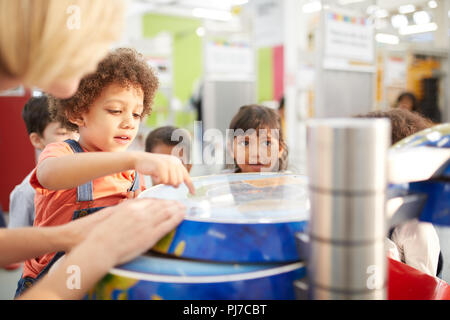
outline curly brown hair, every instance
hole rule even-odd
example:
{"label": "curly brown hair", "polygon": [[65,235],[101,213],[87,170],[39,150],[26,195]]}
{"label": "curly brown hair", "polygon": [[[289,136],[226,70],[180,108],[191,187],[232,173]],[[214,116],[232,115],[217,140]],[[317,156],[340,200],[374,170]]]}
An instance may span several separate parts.
{"label": "curly brown hair", "polygon": [[87,112],[92,104],[100,95],[104,88],[111,84],[117,84],[126,88],[133,87],[142,89],[143,93],[143,102],[144,108],[142,117],[150,113],[156,91],[159,85],[158,79],[153,71],[149,66],[142,55],[132,48],[119,48],[109,53],[98,65],[97,70],[93,73],[87,75],[81,79],[78,90],[72,97],[65,99],[60,99],[50,96],[49,99],[49,109],[53,119],[60,122],[62,126],[70,130],[78,130],[78,126],[70,121],[69,119],[79,118],[81,114]]}
{"label": "curly brown hair", "polygon": [[387,118],[391,121],[392,135],[392,145],[403,139],[411,135],[428,128],[432,127],[434,124],[432,121],[420,115],[419,113],[399,108],[396,108],[385,111],[376,111],[370,112],[364,115],[355,116],[361,118]]}

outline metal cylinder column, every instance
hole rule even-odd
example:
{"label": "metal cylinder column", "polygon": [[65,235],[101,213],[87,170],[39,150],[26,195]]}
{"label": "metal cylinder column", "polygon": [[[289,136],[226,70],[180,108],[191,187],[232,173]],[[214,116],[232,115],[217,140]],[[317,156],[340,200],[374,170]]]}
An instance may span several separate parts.
{"label": "metal cylinder column", "polygon": [[307,160],[311,209],[309,226],[310,252],[308,261],[309,298],[314,299],[386,299],[387,260],[385,250],[386,228],[387,152],[391,142],[391,130],[389,121],[385,119],[346,119],[315,119],[307,122]]}

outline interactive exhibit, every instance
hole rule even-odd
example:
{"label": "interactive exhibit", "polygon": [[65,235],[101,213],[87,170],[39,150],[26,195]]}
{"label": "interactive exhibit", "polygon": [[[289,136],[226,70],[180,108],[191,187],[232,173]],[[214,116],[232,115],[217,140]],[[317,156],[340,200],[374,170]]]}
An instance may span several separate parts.
{"label": "interactive exhibit", "polygon": [[416,218],[442,226],[450,226],[450,124],[441,125],[425,130],[390,147],[390,123],[383,119],[325,119],[312,121],[307,125],[308,157],[308,176],[279,173],[217,175],[193,178],[197,193],[191,196],[184,184],[177,189],[159,184],[147,190],[139,196],[179,200],[187,206],[187,213],[184,221],[147,253],[123,265],[113,268],[88,295],[90,299],[393,299],[450,299],[450,287],[445,281],[425,274],[405,264],[387,258],[383,244],[389,228],[408,219]]}

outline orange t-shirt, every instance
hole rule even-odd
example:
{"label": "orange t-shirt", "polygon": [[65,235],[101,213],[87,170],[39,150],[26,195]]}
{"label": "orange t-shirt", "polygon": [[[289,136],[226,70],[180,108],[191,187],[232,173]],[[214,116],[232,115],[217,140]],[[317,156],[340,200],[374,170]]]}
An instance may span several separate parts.
{"label": "orange t-shirt", "polygon": [[[135,174],[134,170],[113,174],[93,180],[93,202],[90,203],[86,202],[76,203],[77,188],[55,191],[44,188],[39,182],[36,175],[35,169],[30,178],[30,183],[36,191],[35,200],[35,215],[34,226],[56,226],[71,222],[74,211],[89,207],[93,208],[100,207],[104,207],[116,205],[127,198],[127,192],[130,188],[134,180]],[[23,278],[28,276],[35,278],[50,261],[53,257],[55,253],[50,253],[36,258],[28,260],[24,263]],[[62,142],[48,144],[39,157],[38,165],[44,160],[51,157],[60,157],[74,153],[69,144]],[[143,178],[140,176],[140,184],[138,189],[145,190]]]}

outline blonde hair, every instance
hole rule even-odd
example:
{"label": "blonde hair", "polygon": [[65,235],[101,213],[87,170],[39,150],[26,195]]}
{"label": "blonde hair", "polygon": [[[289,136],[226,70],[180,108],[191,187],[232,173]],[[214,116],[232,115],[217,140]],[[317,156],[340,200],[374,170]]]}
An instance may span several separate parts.
{"label": "blonde hair", "polygon": [[123,24],[124,2],[120,0],[0,0],[0,76],[20,80],[24,85],[29,87],[33,86],[44,87],[58,80],[80,77],[86,73],[95,70],[97,63],[107,52],[111,43],[119,38]]}

